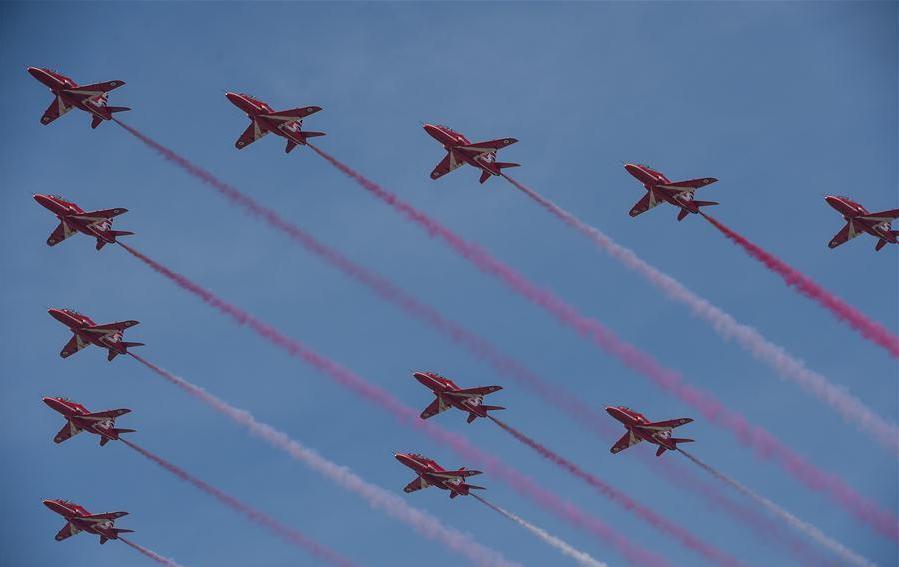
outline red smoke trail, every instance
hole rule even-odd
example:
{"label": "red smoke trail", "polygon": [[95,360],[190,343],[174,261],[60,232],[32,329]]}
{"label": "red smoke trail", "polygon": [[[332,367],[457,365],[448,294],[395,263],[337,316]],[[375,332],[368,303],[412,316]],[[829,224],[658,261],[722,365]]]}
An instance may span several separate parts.
{"label": "red smoke trail", "polygon": [[894,514],[861,495],[837,476],[822,471],[804,459],[765,430],[748,422],[744,416],[727,408],[711,394],[684,383],[681,375],[660,365],[654,358],[618,337],[611,331],[594,319],[586,317],[552,293],[541,288],[476,245],[466,241],[441,224],[311,144],[309,147],[368,191],[420,226],[431,236],[438,236],[460,255],[470,261],[481,270],[502,280],[513,290],[545,309],[566,325],[592,340],[595,345],[616,357],[633,370],[647,376],[657,385],[698,410],[709,421],[731,430],[740,442],[755,449],[756,455],[765,458],[772,458],[788,472],[809,488],[826,493],[851,513],[889,538],[899,541],[899,521]]}
{"label": "red smoke trail", "polygon": [[711,474],[752,499],[776,515],[789,525],[797,529],[827,548],[849,563],[863,567],[876,567],[875,564],[846,547],[839,542],[827,536],[816,527],[798,518],[780,506],[762,496],[687,452],[682,449],[677,449],[687,458]]}
{"label": "red smoke trail", "polygon": [[[500,375],[516,380],[533,391],[542,399],[551,403],[590,428],[607,442],[612,443],[620,433],[616,433],[608,422],[608,418],[557,384],[552,384],[511,357],[501,352],[487,340],[475,334],[453,321],[445,318],[436,310],[379,275],[352,261],[337,251],[316,240],[313,236],[237,189],[143,134],[120,122],[124,128],[166,159],[209,186],[230,201],[284,233],[307,250],[373,291],[381,298],[403,309],[406,313],[430,326],[473,355],[492,366]],[[771,525],[752,510],[738,506],[720,494],[717,487],[699,480],[693,474],[674,462],[668,462],[664,468],[655,458],[644,458],[641,453],[638,459],[660,472],[663,478],[691,491],[694,495],[708,499],[714,505],[763,534],[765,541],[786,545],[806,564],[810,564],[807,548],[789,532],[771,529]]]}
{"label": "red smoke trail", "polygon": [[751,256],[763,263],[768,268],[782,277],[788,286],[795,287],[799,292],[822,305],[833,313],[837,318],[851,326],[864,337],[886,349],[894,357],[899,358],[899,338],[878,323],[869,319],[862,313],[827,291],[808,277],[732,230],[711,216],[703,213],[704,217],[728,238],[741,247]]}
{"label": "red smoke trail", "polygon": [[665,559],[631,543],[628,539],[598,519],[587,515],[571,503],[565,502],[553,493],[543,488],[527,477],[501,462],[496,456],[484,452],[469,443],[465,438],[419,418],[417,411],[404,405],[392,395],[331,360],[317,353],[298,341],[285,335],[242,310],[226,302],[179,274],[158,263],[125,244],[118,242],[122,247],[157,272],[198,297],[242,325],[246,325],[265,339],[332,378],[355,393],[389,411],[401,422],[419,429],[437,441],[448,446],[468,461],[476,462],[507,482],[522,494],[527,496],[565,520],[588,531],[614,546],[630,561],[637,564],[659,567],[670,565]]}
{"label": "red smoke trail", "polygon": [[157,374],[262,439],[325,477],[339,486],[359,496],[367,502],[369,506],[405,523],[424,536],[437,541],[482,567],[522,567],[518,564],[507,560],[500,554],[476,542],[468,535],[443,525],[438,519],[409,505],[396,495],[366,481],[345,467],[332,462],[283,433],[264,423],[258,421],[248,412],[230,405],[201,388],[182,379],[133,353],[128,354]]}
{"label": "red smoke trail", "polygon": [[165,565],[169,567],[182,567],[173,560],[159,555],[152,551],[119,535],[118,539],[147,557],[162,565]]}
{"label": "red smoke trail", "polygon": [[756,330],[735,320],[732,316],[694,293],[672,277],[658,270],[637,256],[633,251],[618,244],[596,228],[586,223],[538,193],[508,176],[502,175],[512,184],[552,214],[591,239],[597,246],[630,269],[641,275],[671,298],[686,304],[695,315],[708,322],[714,330],[726,340],[735,339],[738,344],[757,358],[770,365],[783,377],[797,384],[834,409],[846,419],[855,423],[858,427],[894,453],[899,453],[899,428],[893,423],[879,416],[861,401],[840,387],[831,383],[823,376],[806,368],[804,364],[789,354],[783,348],[768,341]]}
{"label": "red smoke trail", "polygon": [[235,511],[247,516],[250,520],[270,530],[283,539],[327,563],[341,567],[354,567],[356,564],[312,540],[300,532],[281,523],[277,520],[257,510],[198,478],[191,475],[184,470],[128,440],[123,438],[119,440],[145,457],[176,476],[215,498]]}
{"label": "red smoke trail", "polygon": [[472,492],[471,496],[479,501],[494,511],[518,524],[543,541],[558,550],[564,555],[570,557],[582,565],[589,567],[609,567],[604,563],[597,560],[588,554],[575,548],[566,542],[518,516],[502,508],[491,503],[484,498]]}
{"label": "red smoke trail", "polygon": [[740,561],[703,542],[681,526],[663,517],[624,494],[592,474],[585,471],[538,442],[497,418],[488,416],[495,423],[519,441],[533,449],[545,458],[585,482],[603,495],[648,523],[656,529],[672,537],[681,543],[714,563],[731,567],[738,567],[743,565]]}

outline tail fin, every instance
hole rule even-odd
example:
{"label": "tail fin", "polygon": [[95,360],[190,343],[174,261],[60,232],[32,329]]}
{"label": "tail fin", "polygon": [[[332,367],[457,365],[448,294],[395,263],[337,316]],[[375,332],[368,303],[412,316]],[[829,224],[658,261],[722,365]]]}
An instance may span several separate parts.
{"label": "tail fin", "polygon": [[880,251],[887,243],[887,241],[883,239],[879,239],[875,246],[875,251]]}
{"label": "tail fin", "polygon": [[286,145],[285,152],[289,154],[297,145],[297,143],[291,140],[288,140]]}
{"label": "tail fin", "polygon": [[491,176],[492,174],[486,170],[482,172],[479,180],[481,184],[485,183]]}
{"label": "tail fin", "polygon": [[469,413],[468,417],[467,418],[467,423],[471,423],[478,417],[477,415],[473,413]]}
{"label": "tail fin", "polygon": [[677,221],[682,221],[690,212],[689,210],[685,208],[681,208],[677,216]]}
{"label": "tail fin", "polygon": [[95,129],[101,124],[104,119],[100,116],[94,115],[92,118],[91,125],[91,129]]}

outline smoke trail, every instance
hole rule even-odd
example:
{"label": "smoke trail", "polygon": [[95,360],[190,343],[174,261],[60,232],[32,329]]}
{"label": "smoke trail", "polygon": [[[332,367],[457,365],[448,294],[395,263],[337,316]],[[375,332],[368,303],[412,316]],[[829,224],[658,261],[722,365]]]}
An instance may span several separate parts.
{"label": "smoke trail", "polygon": [[741,247],[751,256],[763,263],[768,268],[782,277],[788,286],[793,287],[806,296],[828,309],[840,320],[848,324],[864,337],[886,349],[894,357],[899,358],[899,338],[880,324],[869,319],[862,313],[842,300],[828,292],[810,278],[750,241],[707,214],[702,213],[705,218],[728,238]]}
{"label": "smoke trail", "polygon": [[356,494],[366,501],[371,507],[405,523],[424,536],[439,542],[476,564],[486,567],[522,567],[516,563],[507,560],[497,552],[474,541],[471,537],[456,530],[445,526],[436,518],[407,504],[400,498],[374,485],[370,484],[347,468],[333,463],[312,450],[305,447],[284,433],[256,420],[249,412],[234,407],[197,386],[163,369],[133,353],[128,354],[162,377],[270,444],[348,491]]}
{"label": "smoke trail", "polygon": [[418,412],[406,406],[390,394],[333,361],[317,353],[298,341],[289,337],[238,308],[226,302],[179,274],[145,256],[129,246],[120,242],[122,247],[160,274],[168,278],[184,290],[189,291],[237,322],[246,325],[262,337],[325,374],[367,400],[375,403],[392,414],[401,422],[419,429],[437,441],[450,447],[465,459],[480,464],[507,482],[514,488],[570,523],[587,530],[618,548],[622,554],[635,564],[658,566],[669,564],[665,559],[631,543],[627,538],[595,517],[589,516],[571,503],[566,502],[499,460],[496,456],[484,452],[469,443],[465,438],[419,418]]}
{"label": "smoke trail", "polygon": [[801,531],[845,560],[855,565],[866,567],[875,567],[875,564],[846,547],[837,541],[827,536],[816,527],[798,518],[778,505],[758,494],[742,484],[710,466],[682,449],[677,449],[693,462],[717,478],[728,484],[743,494],[751,498],[782,519],[789,525]]}
{"label": "smoke trail", "polygon": [[[317,240],[313,236],[237,189],[143,134],[125,125],[120,125],[164,158],[212,188],[231,202],[285,234],[305,249],[370,289],[383,299],[402,309],[408,314],[430,326],[473,355],[490,365],[502,376],[516,380],[534,392],[542,399],[551,403],[591,429],[607,442],[612,442],[617,436],[605,417],[557,384],[552,384],[509,356],[501,352],[488,341],[442,315],[432,307],[423,303],[388,280],[358,264]],[[787,546],[790,551],[798,555],[803,564],[816,563],[809,560],[809,550],[789,532],[771,529],[771,525],[752,510],[737,505],[720,494],[717,487],[701,481],[684,468],[670,461],[663,467],[658,459],[637,457],[642,463],[655,469],[664,479],[701,497],[738,520],[747,523],[755,530],[763,534],[765,541]]]}
{"label": "smoke trail", "polygon": [[541,288],[476,245],[466,241],[438,222],[321,150],[310,144],[311,148],[332,165],[407,218],[418,224],[431,236],[438,236],[460,255],[470,261],[481,270],[500,279],[515,291],[546,310],[564,324],[592,340],[595,345],[616,357],[627,366],[651,379],[655,384],[701,412],[706,419],[730,430],[740,442],[755,449],[756,455],[765,458],[772,458],[788,472],[809,488],[826,493],[848,511],[889,538],[899,541],[899,521],[894,514],[861,495],[836,475],[825,473],[804,459],[761,427],[751,425],[744,416],[727,408],[711,394],[684,383],[682,375],[660,365],[654,358],[618,337],[611,331],[594,319],[586,317],[552,293]]}
{"label": "smoke trail", "polygon": [[154,552],[119,535],[118,539],[147,557],[162,565],[165,565],[169,567],[182,567],[178,563],[171,559],[161,556]]}
{"label": "smoke trail", "polygon": [[270,530],[289,543],[296,546],[310,554],[333,565],[341,567],[354,567],[356,564],[312,540],[300,532],[281,523],[277,520],[229,495],[162,458],[126,439],[122,438],[120,441],[148,459],[152,461],[169,472],[215,498],[233,510],[244,515],[254,522]]}
{"label": "smoke trail", "polygon": [[550,534],[546,531],[526,521],[522,518],[502,508],[491,503],[479,495],[472,493],[473,497],[488,507],[523,527],[541,540],[560,551],[562,554],[572,558],[580,564],[589,567],[608,567],[607,564],[597,560],[588,554],[577,549],[566,542]]}
{"label": "smoke trail", "polygon": [[575,464],[567,460],[543,445],[502,421],[494,417],[487,415],[490,419],[520,442],[535,450],[539,454],[589,485],[618,505],[633,513],[656,529],[674,538],[682,544],[713,562],[721,565],[736,567],[743,565],[740,561],[701,541],[687,530],[663,517],[603,481],[594,475],[583,470]]}
{"label": "smoke trail", "polygon": [[796,383],[835,410],[845,419],[854,423],[863,431],[868,433],[894,453],[899,453],[899,426],[879,416],[862,402],[843,389],[830,383],[825,377],[811,370],[780,347],[768,341],[756,330],[735,320],[732,316],[691,291],[678,281],[642,260],[631,250],[616,243],[609,237],[596,228],[586,223],[533,190],[504,174],[509,182],[555,216],[588,237],[601,249],[630,269],[640,274],[671,298],[686,304],[694,314],[707,322],[726,340],[735,339],[740,346],[775,369],[780,376]]}

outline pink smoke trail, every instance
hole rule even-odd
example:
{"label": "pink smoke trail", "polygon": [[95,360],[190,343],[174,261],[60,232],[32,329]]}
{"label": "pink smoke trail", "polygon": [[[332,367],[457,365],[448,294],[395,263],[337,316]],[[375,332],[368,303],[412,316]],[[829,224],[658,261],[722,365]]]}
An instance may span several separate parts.
{"label": "pink smoke trail", "polygon": [[751,498],[791,526],[801,531],[811,538],[832,551],[847,562],[863,567],[875,567],[875,564],[846,547],[839,542],[827,536],[816,527],[798,518],[780,506],[760,495],[742,484],[688,453],[682,449],[678,449],[684,456],[717,478],[728,484],[743,494]]}
{"label": "pink smoke trail", "polygon": [[162,556],[144,547],[119,535],[118,539],[147,557],[162,565],[165,565],[169,567],[182,567],[178,563],[171,559]]}
{"label": "pink smoke trail", "polygon": [[615,503],[648,523],[656,529],[672,537],[690,549],[700,554],[710,561],[724,566],[739,567],[743,565],[740,561],[703,542],[681,526],[663,517],[591,474],[515,428],[496,418],[488,415],[491,420],[521,443],[533,449],[540,455],[576,477],[582,480]]}
{"label": "pink smoke trail", "polygon": [[[313,236],[229,184],[131,127],[119,123],[130,133],[161,156],[212,188],[231,202],[285,234],[305,249],[370,289],[383,299],[397,306],[409,315],[423,322],[442,334],[477,358],[492,366],[500,375],[516,380],[534,392],[542,399],[551,403],[591,429],[607,442],[612,442],[620,434],[613,431],[606,417],[557,384],[552,384],[513,358],[501,352],[488,341],[442,315],[438,311],[374,272],[352,261],[337,251],[316,240]],[[747,523],[764,537],[764,541],[784,545],[805,564],[811,564],[809,550],[790,532],[771,529],[771,525],[752,510],[738,506],[720,494],[717,487],[701,481],[684,468],[670,461],[664,468],[657,459],[639,459],[660,473],[664,479],[690,491],[740,521]]]}
{"label": "pink smoke trail", "polygon": [[564,324],[592,340],[595,345],[616,357],[633,370],[646,376],[658,386],[700,411],[706,419],[730,430],[740,442],[755,449],[756,455],[765,458],[772,458],[788,472],[809,488],[825,493],[856,517],[891,539],[899,541],[899,521],[894,514],[861,495],[836,475],[826,473],[808,462],[761,427],[751,425],[744,416],[727,408],[711,394],[684,383],[681,375],[660,365],[653,357],[618,337],[610,330],[594,319],[586,317],[552,293],[541,288],[476,245],[466,241],[438,222],[318,148],[310,144],[310,148],[365,189],[423,228],[430,236],[438,236],[460,255],[484,272],[499,278],[515,291],[546,310]]}
{"label": "pink smoke trail", "polygon": [[354,567],[356,564],[338,554],[332,550],[312,540],[300,532],[281,523],[277,520],[229,495],[153,453],[128,440],[123,438],[119,440],[140,454],[181,479],[215,498],[233,510],[244,515],[254,522],[270,530],[283,539],[319,559],[340,567]]}
{"label": "pink smoke trail", "polygon": [[781,276],[789,287],[793,287],[801,293],[826,308],[841,321],[845,322],[867,339],[886,349],[894,357],[899,358],[899,338],[880,324],[867,318],[864,314],[824,289],[810,278],[750,241],[707,214],[703,213],[704,217],[716,228],[751,256],[764,264],[767,268]]}
{"label": "pink smoke trail", "polygon": [[472,493],[473,497],[501,515],[523,527],[538,538],[559,551],[564,555],[573,559],[583,566],[590,567],[608,567],[606,564],[594,558],[585,552],[579,550],[557,537],[516,515],[502,508],[491,503],[484,498],[476,494]]}
{"label": "pink smoke trail", "polygon": [[628,539],[598,519],[587,515],[574,505],[563,501],[553,493],[543,488],[527,477],[501,462],[496,456],[484,452],[469,443],[465,438],[419,418],[418,412],[406,406],[389,393],[368,382],[361,377],[252,316],[248,313],[228,303],[179,274],[156,262],[120,241],[119,245],[157,272],[230,317],[239,324],[246,325],[265,339],[332,378],[340,384],[391,413],[401,422],[419,429],[437,441],[448,446],[467,460],[477,462],[507,482],[520,493],[532,499],[564,520],[589,531],[614,546],[633,563],[650,566],[669,565],[665,559],[631,543]]}
{"label": "pink smoke trail", "polygon": [[483,567],[522,567],[517,563],[511,562],[497,552],[474,541],[471,537],[456,530],[445,526],[436,518],[427,513],[410,506],[397,496],[369,483],[346,467],[333,463],[312,450],[305,447],[284,433],[256,420],[249,412],[232,406],[201,388],[169,372],[133,353],[128,353],[158,375],[262,439],[346,490],[360,496],[369,506],[405,523],[424,536],[440,543],[474,563]]}
{"label": "pink smoke trail", "polygon": [[874,439],[895,453],[899,454],[899,426],[881,417],[859,400],[843,389],[831,383],[823,376],[805,367],[803,363],[792,356],[781,347],[770,342],[756,330],[735,320],[732,316],[691,291],[678,281],[642,260],[631,250],[616,243],[605,234],[518,181],[504,174],[505,178],[514,186],[552,214],[591,239],[599,248],[645,278],[669,297],[686,304],[694,314],[709,323],[716,332],[726,340],[735,339],[740,346],[776,370],[780,376],[797,384],[839,413],[845,420],[853,422],[863,431],[872,435]]}

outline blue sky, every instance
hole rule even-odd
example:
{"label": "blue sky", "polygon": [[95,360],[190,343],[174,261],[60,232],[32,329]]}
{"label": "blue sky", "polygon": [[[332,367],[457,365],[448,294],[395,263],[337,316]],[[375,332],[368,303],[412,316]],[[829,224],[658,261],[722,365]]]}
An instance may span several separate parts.
{"label": "blue sky", "polygon": [[[860,238],[832,252],[825,244],[842,225],[821,194],[848,194],[874,210],[897,207],[897,5],[893,3],[771,3],[458,4],[74,3],[0,5],[6,134],[0,156],[4,277],[0,281],[3,334],[0,391],[7,415],[0,437],[4,510],[0,564],[141,565],[146,561],[122,544],[102,547],[84,535],[56,544],[52,537],[62,522],[39,504],[43,497],[68,497],[93,510],[130,510],[120,525],[137,530],[134,540],[188,565],[297,565],[313,561],[120,445],[98,448],[90,436],[52,444],[61,419],[39,401],[43,395],[66,395],[96,410],[125,406],[134,409],[119,425],[138,429],[134,441],[355,559],[374,565],[457,565],[460,560],[254,439],[127,359],[110,363],[94,348],[65,361],[56,356],[69,334],[45,312],[51,306],[73,306],[100,321],[139,319],[128,339],[148,343],[141,353],[397,493],[412,477],[391,455],[398,450],[420,451],[451,467],[467,464],[198,302],[115,248],[96,253],[90,240],[76,237],[51,250],[44,243],[55,219],[30,199],[33,193],[60,192],[88,209],[128,207],[117,227],[138,233],[128,242],[419,407],[431,400],[408,371],[423,368],[441,371],[467,386],[498,383],[490,369],[228,204],[109,123],[92,132],[87,116],[74,111],[47,128],[38,122],[51,96],[22,66],[51,66],[83,83],[125,79],[110,102],[134,108],[122,118],[272,207],[368,267],[376,269],[594,405],[626,404],[660,420],[693,412],[421,233],[302,147],[285,157],[282,143],[269,137],[238,153],[232,145],[248,122],[223,96],[223,90],[248,91],[278,108],[321,105],[306,127],[327,132],[320,145],[639,345],[883,506],[897,510],[896,460],[831,412],[712,331],[498,179],[481,186],[469,167],[434,182],[427,177],[442,151],[420,128],[420,121],[444,122],[474,139],[519,138],[501,159],[524,164],[515,175],[774,340],[893,421],[897,416],[897,362],[791,290],[695,216],[679,224],[666,206],[633,220],[626,213],[643,192],[618,160],[649,162],[673,178],[719,177],[701,198],[720,201],[717,216],[895,331],[899,323],[896,246],[874,253],[874,239]],[[512,382],[494,398],[506,419],[603,478],[753,565],[792,565],[795,561],[624,454],[613,456],[592,435]],[[687,427],[695,453],[882,565],[897,564],[896,547],[701,419]],[[483,421],[469,425],[452,412],[437,419],[678,565],[701,562]],[[408,500],[528,565],[562,564],[557,554],[476,502],[432,490],[409,495]],[[615,550],[571,528],[487,475],[478,480],[496,502],[613,565],[626,564]]]}

